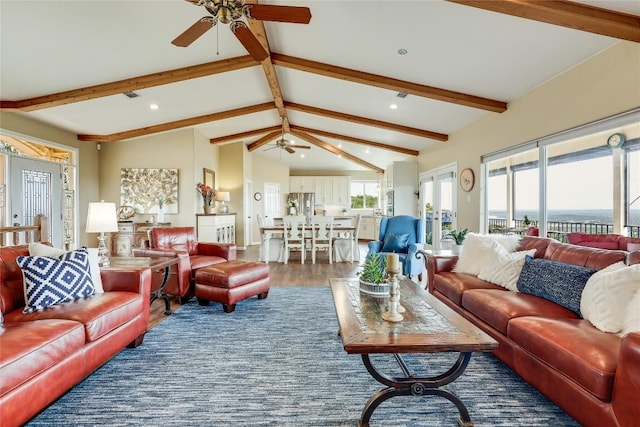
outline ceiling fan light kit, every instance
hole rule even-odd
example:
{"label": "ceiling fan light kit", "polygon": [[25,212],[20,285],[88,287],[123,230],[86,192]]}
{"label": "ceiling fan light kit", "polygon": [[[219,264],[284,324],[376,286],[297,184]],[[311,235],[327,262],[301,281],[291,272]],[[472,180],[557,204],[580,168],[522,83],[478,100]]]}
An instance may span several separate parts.
{"label": "ceiling fan light kit", "polygon": [[261,62],[269,56],[269,52],[265,49],[257,38],[251,31],[245,22],[241,18],[268,21],[308,24],[311,18],[310,10],[306,7],[255,4],[245,4],[245,0],[185,0],[195,5],[204,8],[212,15],[203,17],[172,41],[174,45],[182,47],[188,46],[218,23],[229,24],[232,32],[249,53],[256,61]]}

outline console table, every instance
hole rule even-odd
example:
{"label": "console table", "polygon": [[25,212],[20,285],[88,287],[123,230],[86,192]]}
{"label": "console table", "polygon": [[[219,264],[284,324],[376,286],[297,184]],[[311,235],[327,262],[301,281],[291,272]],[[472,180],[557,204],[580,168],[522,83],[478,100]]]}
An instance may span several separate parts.
{"label": "console table", "polygon": [[144,247],[145,242],[148,238],[148,230],[154,227],[170,227],[171,223],[167,222],[159,223],[142,222],[122,221],[118,221],[118,232],[111,234],[111,256],[120,257],[126,257],[131,256],[133,248],[139,248]]}

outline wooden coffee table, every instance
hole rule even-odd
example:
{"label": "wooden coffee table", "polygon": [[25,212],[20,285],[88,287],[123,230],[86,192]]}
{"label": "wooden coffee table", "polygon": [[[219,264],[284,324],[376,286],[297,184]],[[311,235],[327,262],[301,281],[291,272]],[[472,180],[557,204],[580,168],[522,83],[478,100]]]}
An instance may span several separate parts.
{"label": "wooden coffee table", "polygon": [[[363,409],[358,425],[362,427],[369,426],[369,421],[376,408],[384,401],[395,396],[410,395],[417,396],[438,395],[455,404],[460,414],[458,424],[462,427],[472,427],[473,423],[463,402],[455,394],[442,387],[457,379],[464,371],[474,351],[490,351],[499,345],[496,341],[410,280],[404,278],[400,283],[400,304],[405,307],[404,320],[394,323],[383,320],[381,316],[386,309],[388,299],[360,293],[357,279],[336,278],[330,280],[341,335],[345,351],[350,354],[361,354],[364,365],[372,377],[386,386],[371,397]],[[459,352],[459,357],[453,366],[441,375],[422,378],[413,375],[401,355],[411,353],[434,353],[438,352]],[[405,377],[392,377],[378,371],[370,359],[370,354],[392,353]]]}

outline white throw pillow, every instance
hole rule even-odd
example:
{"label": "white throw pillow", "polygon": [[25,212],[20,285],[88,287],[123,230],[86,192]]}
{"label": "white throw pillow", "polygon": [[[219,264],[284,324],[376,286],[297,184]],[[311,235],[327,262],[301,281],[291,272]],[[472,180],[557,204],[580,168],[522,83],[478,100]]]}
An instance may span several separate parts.
{"label": "white throw pillow", "polygon": [[66,253],[67,251],[37,242],[29,243],[29,248],[28,246],[30,256],[45,256],[50,257],[57,258]]}
{"label": "white throw pillow", "polygon": [[505,234],[488,234],[483,236],[497,242],[509,252],[515,252],[518,247],[519,247],[522,236],[515,234],[503,235]]}
{"label": "white throw pillow", "polygon": [[98,260],[98,248],[88,248],[90,268],[91,275],[95,290],[96,294],[100,293],[104,293],[103,285],[102,283],[99,265]]}
{"label": "white throw pillow", "polygon": [[617,333],[622,330],[629,301],[640,288],[640,265],[626,266],[621,261],[595,273],[590,277],[585,286],[581,296],[580,310],[584,318],[588,320],[597,328],[605,332]]}
{"label": "white throw pillow", "polygon": [[509,252],[497,242],[493,242],[497,247],[498,256],[495,260],[484,267],[478,275],[480,279],[496,284],[514,292],[518,292],[517,285],[518,279],[522,270],[527,255],[533,257],[537,250],[533,249],[527,251]]}
{"label": "white throw pillow", "polygon": [[[95,289],[95,293],[104,293],[98,262],[98,248],[88,248],[91,278]],[[67,251],[37,242],[33,242],[29,244],[29,252],[31,256],[44,256],[57,258],[66,253]]]}
{"label": "white throw pillow", "polygon": [[627,306],[626,313],[623,325],[622,335],[633,332],[640,332],[640,291],[636,291],[634,295],[631,300]]}
{"label": "white throw pillow", "polygon": [[484,267],[499,257],[498,249],[499,247],[494,240],[490,239],[485,236],[473,233],[469,233],[464,241],[462,253],[460,254],[456,265],[453,270],[455,272],[472,274],[477,276]]}

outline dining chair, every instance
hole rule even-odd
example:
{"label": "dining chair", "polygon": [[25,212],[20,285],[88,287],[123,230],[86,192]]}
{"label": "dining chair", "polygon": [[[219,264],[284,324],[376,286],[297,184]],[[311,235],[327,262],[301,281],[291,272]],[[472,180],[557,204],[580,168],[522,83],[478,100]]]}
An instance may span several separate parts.
{"label": "dining chair", "polygon": [[257,217],[260,233],[260,243],[259,260],[269,264],[270,261],[283,262],[284,260],[284,239],[283,235],[279,233],[277,234],[272,233],[271,234],[267,244],[267,232],[265,232],[264,227],[273,225],[273,219],[267,218],[262,215],[258,214]]}
{"label": "dining chair", "polygon": [[359,238],[359,233],[361,221],[361,216],[359,213],[355,218],[355,222],[353,222],[354,228],[354,232],[348,232],[336,233],[333,240],[334,255],[334,259],[336,262],[347,261],[351,262],[355,261],[359,261],[360,257],[358,242]]}
{"label": "dining chair", "polygon": [[311,225],[312,244],[311,248],[312,256],[312,263],[315,264],[316,259],[316,255],[319,250],[326,250],[328,255],[329,264],[332,264],[332,250],[333,226],[334,216],[325,216],[315,215],[311,217]]}
{"label": "dining chair", "polygon": [[284,244],[285,252],[284,263],[287,264],[290,256],[290,251],[293,249],[298,249],[301,253],[301,264],[304,264],[306,248],[305,230],[306,216],[288,215],[283,218],[284,230]]}

